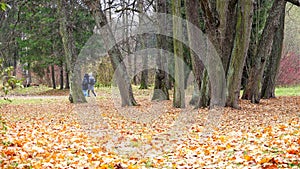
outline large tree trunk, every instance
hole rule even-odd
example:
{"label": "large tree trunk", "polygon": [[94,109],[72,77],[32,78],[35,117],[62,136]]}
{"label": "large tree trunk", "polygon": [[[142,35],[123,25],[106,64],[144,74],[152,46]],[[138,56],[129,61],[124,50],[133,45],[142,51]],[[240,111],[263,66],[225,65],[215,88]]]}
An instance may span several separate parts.
{"label": "large tree trunk", "polygon": [[101,36],[104,37],[107,46],[106,47],[108,51],[113,68],[115,71],[115,80],[118,86],[121,95],[122,105],[123,106],[132,106],[137,105],[137,104],[134,98],[130,81],[121,53],[116,42],[113,34],[111,29],[108,24],[107,19],[103,11],[102,11],[100,2],[96,1],[87,1],[87,0],[83,2],[89,7],[89,8],[95,20],[97,28],[101,30]]}
{"label": "large tree trunk", "polygon": [[71,103],[82,103],[87,102],[83,94],[81,86],[80,71],[78,68],[76,70],[76,62],[78,57],[77,53],[74,39],[73,34],[73,27],[71,24],[70,26],[68,10],[66,8],[68,4],[66,4],[66,1],[62,0],[58,0],[58,13],[59,11],[61,17],[60,20],[60,34],[62,38],[66,60],[67,65],[69,72],[70,92],[69,99]]}
{"label": "large tree trunk", "polygon": [[179,108],[184,108],[185,106],[185,101],[184,80],[184,63],[183,48],[182,43],[175,39],[178,37],[182,36],[183,32],[182,24],[181,19],[181,0],[172,0],[173,22],[173,37],[175,37],[173,41],[174,47],[174,59],[175,63],[174,72],[174,80],[175,78],[174,87],[174,95],[173,106]]}
{"label": "large tree trunk", "polygon": [[237,22],[235,30],[236,30],[235,40],[234,44],[235,44],[231,55],[231,59],[229,63],[229,68],[227,78],[227,90],[228,88],[226,105],[235,108],[239,108],[238,104],[238,100],[240,95],[240,87],[243,70],[243,68],[247,54],[248,49],[250,40],[252,20],[253,7],[253,3],[252,0],[247,0],[240,3],[238,3],[237,16]]}
{"label": "large tree trunk", "polygon": [[[155,83],[153,95],[152,100],[169,100],[168,85],[168,74],[166,73],[168,68],[166,67],[165,63],[167,62],[167,58],[164,53],[166,52],[162,51],[159,51],[157,55],[156,62],[157,68],[155,75]],[[160,49],[167,50],[167,43],[166,36],[160,35],[156,35],[157,39],[157,48]],[[157,3],[157,9],[159,13],[166,13],[166,0],[158,0]],[[159,24],[160,28],[159,26],[160,31],[164,31],[167,25],[165,16],[158,15]]]}
{"label": "large tree trunk", "polygon": [[282,12],[280,18],[280,25],[278,29],[276,31],[273,41],[272,49],[270,57],[268,61],[268,64],[266,69],[261,92],[262,93],[262,97],[266,99],[275,97],[275,91],[276,79],[278,72],[280,61],[282,54],[282,50],[284,35],[284,31],[285,11],[285,5],[283,5],[282,8]]}
{"label": "large tree trunk", "polygon": [[269,57],[272,46],[275,33],[279,26],[280,22],[280,18],[282,11],[282,7],[285,6],[286,2],[285,0],[275,0],[269,13],[266,24],[263,31],[262,36],[259,42],[259,47],[256,55],[254,59],[254,63],[253,66],[250,71],[250,75],[244,92],[243,94],[243,98],[246,99],[251,100],[252,103],[259,103],[261,96],[261,92],[260,94],[261,88],[262,78],[267,58]]}
{"label": "large tree trunk", "polygon": [[63,67],[63,63],[61,60],[60,69],[60,90],[63,90],[64,84],[64,72]]}

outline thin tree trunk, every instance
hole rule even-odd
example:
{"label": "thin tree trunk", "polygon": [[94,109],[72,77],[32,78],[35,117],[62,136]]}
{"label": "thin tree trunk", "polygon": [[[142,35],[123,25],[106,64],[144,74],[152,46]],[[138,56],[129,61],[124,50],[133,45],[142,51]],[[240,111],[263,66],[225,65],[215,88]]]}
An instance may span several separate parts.
{"label": "thin tree trunk", "polygon": [[208,107],[210,104],[210,98],[211,100],[210,93],[210,86],[208,73],[207,69],[204,69],[202,77],[200,92],[200,96],[198,104],[197,108],[198,107]]}
{"label": "thin tree trunk", "polygon": [[[147,70],[148,64],[148,58],[147,54],[146,54],[142,56],[142,61],[143,67],[141,76],[141,80],[140,89],[148,89],[148,68]],[[140,12],[139,15],[139,24],[141,28],[144,23],[143,18],[144,13],[143,8],[143,0],[138,0],[138,8]],[[139,39],[141,46],[141,50],[146,49],[146,44],[145,40],[146,38],[145,34],[141,34],[140,36],[139,34]]]}
{"label": "thin tree trunk", "polygon": [[108,24],[107,19],[104,13],[101,8],[101,4],[99,2],[95,1],[84,1],[84,2],[89,8],[95,20],[97,28],[101,30],[102,30],[101,36],[107,41],[106,46],[109,55],[111,60],[112,65],[115,71],[115,80],[118,86],[121,95],[122,105],[123,106],[133,106],[137,105],[137,104],[134,98],[130,81],[125,65],[123,61],[122,55],[114,38],[114,36],[111,29]]}
{"label": "thin tree trunk", "polygon": [[[152,100],[169,100],[169,94],[167,86],[168,81],[167,76],[168,78],[168,74],[166,73],[168,68],[163,64],[167,62],[167,59],[164,53],[164,51],[159,51],[157,55],[156,64],[158,69],[156,70],[155,77],[155,83],[153,95]],[[160,49],[166,50],[167,48],[167,41],[165,36],[161,35],[157,35],[157,48]],[[157,9],[159,13],[166,13],[166,0],[158,0],[157,3]],[[159,28],[162,32],[163,31],[166,25],[166,20],[165,16],[158,15],[159,18],[158,18],[160,26]]]}
{"label": "thin tree trunk", "polygon": [[261,88],[262,78],[267,58],[269,57],[272,46],[275,33],[279,26],[280,22],[280,18],[282,11],[282,7],[285,6],[286,2],[285,0],[275,0],[269,13],[266,24],[263,31],[262,36],[259,42],[259,47],[256,55],[254,64],[250,71],[250,75],[247,83],[246,88],[243,94],[243,98],[246,99],[251,100],[252,103],[259,103],[259,102],[261,98],[261,92],[260,94]]}
{"label": "thin tree trunk", "polygon": [[70,89],[69,76],[69,72],[67,67],[65,64],[65,81],[66,79],[65,89]]}
{"label": "thin tree trunk", "polygon": [[75,42],[73,36],[73,26],[71,25],[70,24],[68,10],[66,8],[68,5],[66,1],[62,0],[58,0],[58,11],[62,17],[61,16],[60,23],[60,35],[61,35],[64,48],[65,55],[66,57],[66,61],[69,72],[70,92],[69,99],[71,103],[82,103],[87,102],[83,94],[81,86],[80,71],[76,66],[76,62],[78,57],[76,50]]}
{"label": "thin tree trunk", "polygon": [[175,63],[174,72],[174,77],[175,81],[174,88],[174,95],[173,106],[179,108],[184,108],[185,106],[185,101],[184,80],[184,63],[183,48],[182,43],[175,39],[178,37],[182,36],[183,32],[182,24],[181,19],[181,0],[172,0],[173,22],[173,37],[175,37],[173,41],[174,45],[174,59]]}
{"label": "thin tree trunk", "polygon": [[52,85],[53,89],[56,89],[56,85],[55,74],[54,65],[51,65],[51,73]]}
{"label": "thin tree trunk", "polygon": [[247,54],[248,49],[250,41],[251,29],[252,22],[253,4],[252,0],[247,0],[240,3],[238,3],[237,16],[236,33],[234,47],[232,52],[231,57],[228,74],[227,77],[227,83],[228,93],[227,98],[226,105],[235,108],[240,108],[238,104],[238,100],[240,95],[240,89],[241,81],[243,70],[243,68]]}
{"label": "thin tree trunk", "polygon": [[284,35],[284,31],[285,11],[285,6],[286,5],[282,6],[282,12],[280,18],[280,26],[276,31],[273,42],[272,49],[270,57],[268,61],[267,69],[266,69],[262,87],[262,97],[266,99],[275,97],[275,91],[276,79],[278,72],[279,67],[282,54],[282,50]]}
{"label": "thin tree trunk", "polygon": [[60,67],[60,90],[63,90],[64,84],[64,75],[63,66],[63,62],[61,62]]}

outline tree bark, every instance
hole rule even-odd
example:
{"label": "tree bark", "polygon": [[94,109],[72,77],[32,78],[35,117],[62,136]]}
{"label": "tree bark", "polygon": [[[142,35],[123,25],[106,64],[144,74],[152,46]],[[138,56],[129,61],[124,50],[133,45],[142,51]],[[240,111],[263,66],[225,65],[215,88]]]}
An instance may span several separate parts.
{"label": "tree bark", "polygon": [[281,58],[282,54],[283,41],[284,37],[284,32],[285,12],[285,5],[283,5],[282,8],[282,12],[280,18],[280,25],[278,29],[277,29],[273,40],[272,49],[271,53],[265,73],[262,88],[262,97],[266,99],[273,98],[275,97],[275,91],[276,79],[278,72]]}
{"label": "tree bark", "polygon": [[[166,73],[168,68],[164,64],[167,63],[167,58],[164,53],[163,51],[159,51],[157,55],[156,61],[157,69],[155,73],[155,83],[152,100],[160,100],[158,101],[165,100],[169,100],[168,83],[168,74]],[[166,36],[160,35],[156,35],[157,39],[157,48],[160,49],[167,50],[167,43]],[[157,0],[157,11],[160,13],[167,13],[166,0]],[[165,30],[167,25],[165,16],[160,16],[159,14],[158,18],[159,22],[159,27],[160,31],[164,31]]]}
{"label": "tree bark", "polygon": [[65,65],[65,81],[66,79],[65,89],[70,89],[69,76],[69,71],[67,67],[67,65]]}
{"label": "tree bark", "polygon": [[76,69],[76,63],[78,56],[73,35],[73,27],[70,23],[70,18],[68,13],[69,11],[65,8],[69,5],[63,0],[58,0],[58,11],[61,17],[60,20],[60,34],[62,38],[66,60],[66,63],[69,71],[70,93],[69,97],[69,101],[72,103],[83,103],[87,102],[83,94],[81,86],[80,71],[77,67]]}
{"label": "tree bark", "polygon": [[60,90],[63,90],[64,86],[64,74],[63,67],[63,63],[61,60],[60,69]]}
{"label": "tree bark", "polygon": [[[148,68],[147,70],[148,64],[148,58],[147,54],[143,55],[142,56],[142,61],[143,67],[141,76],[141,80],[140,89],[148,89]],[[139,16],[139,24],[141,28],[144,23],[143,18],[144,13],[143,8],[143,0],[138,0],[138,10],[140,11]],[[142,50],[146,49],[146,38],[145,34],[140,34],[139,37],[139,39],[141,47]]]}
{"label": "tree bark", "polygon": [[[137,105],[137,104],[134,98],[130,81],[124,62],[122,62],[123,60],[121,53],[115,40],[114,36],[110,27],[108,24],[107,19],[103,11],[102,11],[100,2],[96,1],[92,1],[87,0],[83,1],[89,8],[95,20],[97,28],[101,30],[102,30],[101,36],[104,37],[107,42],[106,45],[110,58],[113,68],[115,71],[115,80],[118,86],[121,95],[122,105],[123,106],[133,106]],[[111,47],[107,45],[109,45],[114,45]]]}
{"label": "tree bark", "polygon": [[270,11],[263,31],[262,36],[259,42],[259,47],[256,55],[254,59],[254,63],[253,66],[250,71],[250,75],[247,83],[246,88],[243,94],[243,98],[246,99],[251,100],[252,103],[259,103],[259,102],[261,98],[261,92],[260,94],[261,88],[262,78],[267,58],[269,57],[272,46],[275,33],[279,26],[280,22],[280,18],[282,11],[282,6],[285,6],[286,2],[285,0],[275,0]]}
{"label": "tree bark", "polygon": [[240,3],[238,3],[237,16],[236,32],[234,46],[231,56],[231,59],[229,63],[229,68],[227,78],[227,87],[228,91],[226,105],[235,108],[240,108],[238,104],[238,100],[240,95],[240,89],[241,81],[243,70],[243,68],[247,54],[248,49],[250,40],[252,20],[253,7],[253,3],[252,0],[247,0]]}
{"label": "tree bark", "polygon": [[56,83],[55,74],[54,65],[51,65],[51,74],[52,84],[52,88],[55,89],[56,89]]}
{"label": "tree bark", "polygon": [[[194,1],[186,0],[186,16],[188,21],[187,24],[188,35],[189,41],[189,47],[196,46],[198,41],[201,39],[194,39],[197,37],[192,27],[193,26],[197,26],[200,30],[200,17],[198,12],[194,12],[200,10],[200,6],[199,1]],[[195,107],[200,107],[204,106],[200,103],[200,98],[201,80],[203,75],[204,67],[203,63],[200,59],[190,47],[190,52],[192,64],[192,69],[195,79],[194,91],[190,104],[195,105]]]}
{"label": "tree bark", "polygon": [[175,78],[174,87],[174,95],[173,106],[177,108],[184,108],[185,106],[185,101],[184,80],[184,63],[183,48],[182,43],[177,40],[176,41],[176,37],[179,37],[183,35],[183,31],[181,19],[181,0],[172,0],[173,22],[173,33],[174,41],[173,39],[174,49],[174,59],[175,63],[174,72],[174,80]]}

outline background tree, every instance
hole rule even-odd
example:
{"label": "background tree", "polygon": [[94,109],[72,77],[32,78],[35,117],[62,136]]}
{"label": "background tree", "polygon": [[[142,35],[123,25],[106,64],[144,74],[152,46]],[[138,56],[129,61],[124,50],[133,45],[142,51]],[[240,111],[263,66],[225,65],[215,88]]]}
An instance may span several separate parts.
{"label": "background tree", "polygon": [[111,48],[106,49],[108,50],[108,54],[110,57],[113,68],[115,71],[116,79],[114,79],[116,82],[118,86],[121,96],[122,102],[122,106],[132,106],[137,105],[137,104],[133,96],[132,87],[130,83],[130,80],[126,70],[125,64],[124,64],[122,55],[117,45],[110,27],[108,25],[107,19],[101,7],[101,3],[96,1],[89,1],[87,0],[83,2],[88,6],[88,7],[95,20],[97,28],[100,29],[104,29],[104,34],[103,34],[107,39],[106,38],[108,44],[113,44],[115,45]]}
{"label": "background tree", "polygon": [[[168,67],[165,66],[165,63],[168,63],[167,59],[163,51],[158,51],[156,61],[157,69],[155,73],[155,81],[153,95],[152,100],[169,100],[168,83],[168,78],[166,77],[170,76],[166,73],[168,68]],[[157,37],[157,39],[156,44],[158,49],[167,50],[167,40],[165,36],[159,34],[155,36]],[[156,8],[158,13],[167,14],[166,0],[157,0],[157,4]],[[165,30],[167,25],[166,21],[166,17],[162,15],[158,15],[159,25],[159,29],[161,32]]]}
{"label": "background tree", "polygon": [[81,78],[80,74],[81,74],[80,70],[76,69],[75,68],[76,61],[78,57],[77,49],[76,49],[73,32],[74,32],[74,26],[70,21],[70,9],[66,8],[71,5],[67,2],[58,0],[57,2],[58,4],[58,9],[57,9],[60,14],[61,18],[60,19],[60,33],[61,35],[65,53],[67,66],[68,66],[70,83],[70,92],[69,99],[71,103],[82,103],[86,102],[86,100],[83,94],[81,87]]}

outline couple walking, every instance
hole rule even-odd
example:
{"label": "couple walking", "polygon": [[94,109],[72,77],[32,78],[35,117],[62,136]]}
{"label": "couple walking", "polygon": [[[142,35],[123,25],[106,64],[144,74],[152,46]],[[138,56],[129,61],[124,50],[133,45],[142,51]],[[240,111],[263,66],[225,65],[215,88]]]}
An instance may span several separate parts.
{"label": "couple walking", "polygon": [[92,73],[88,74],[85,74],[83,80],[82,84],[82,88],[84,96],[90,97],[90,91],[92,92],[95,97],[96,97],[96,95],[94,91],[94,87],[95,83],[96,82],[94,77],[93,77]]}

